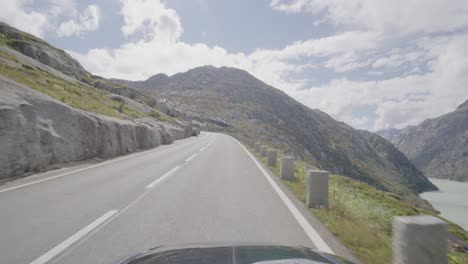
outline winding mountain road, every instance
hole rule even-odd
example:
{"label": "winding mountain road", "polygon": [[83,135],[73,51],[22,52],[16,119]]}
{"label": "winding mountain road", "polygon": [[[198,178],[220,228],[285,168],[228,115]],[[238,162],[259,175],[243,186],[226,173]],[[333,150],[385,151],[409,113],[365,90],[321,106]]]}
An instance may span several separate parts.
{"label": "winding mountain road", "polygon": [[14,264],[19,263],[117,263],[134,254],[159,245],[221,241],[228,242],[253,242],[308,246],[324,251],[339,253],[334,241],[327,236],[322,227],[315,224],[314,219],[284,187],[277,178],[270,175],[238,141],[227,135],[212,133],[203,133],[199,136],[178,141],[172,144],[94,164],[87,164],[48,172],[11,182],[0,187],[0,263]]}

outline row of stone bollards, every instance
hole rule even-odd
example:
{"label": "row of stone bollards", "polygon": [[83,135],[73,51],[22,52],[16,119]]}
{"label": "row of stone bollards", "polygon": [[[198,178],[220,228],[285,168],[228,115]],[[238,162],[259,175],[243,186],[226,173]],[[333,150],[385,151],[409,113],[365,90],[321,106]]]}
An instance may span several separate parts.
{"label": "row of stone bollards", "polygon": [[[328,196],[329,174],[327,171],[315,170],[308,170],[306,182],[307,190],[307,206],[310,208],[315,208],[328,207]],[[294,170],[295,172],[295,162],[293,157],[289,156],[283,156],[280,163],[280,178],[285,180],[292,181],[295,179]],[[256,152],[260,154],[262,157],[266,158],[268,166],[276,166],[278,154],[276,149],[268,149],[267,145],[262,145],[257,142],[254,146]]]}
{"label": "row of stone bollards", "polygon": [[[393,226],[393,250],[394,258],[393,263],[398,264],[422,263],[433,264],[439,263],[444,264],[448,263],[447,253],[448,249],[448,232],[447,223],[433,216],[424,215],[422,216],[408,216],[394,217]],[[328,208],[329,204],[328,198],[329,194],[329,172],[321,170],[308,170],[306,176],[306,205],[310,208]],[[294,181],[295,162],[293,157],[289,156],[283,156],[280,163],[280,178],[285,180]],[[254,146],[256,152],[266,159],[268,166],[276,166],[278,154],[276,149],[268,149],[268,146],[257,143]]]}

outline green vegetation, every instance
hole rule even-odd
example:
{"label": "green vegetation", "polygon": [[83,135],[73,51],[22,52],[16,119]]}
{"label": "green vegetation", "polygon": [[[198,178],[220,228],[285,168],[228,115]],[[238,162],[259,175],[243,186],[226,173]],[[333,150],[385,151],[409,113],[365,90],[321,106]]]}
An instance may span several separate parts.
{"label": "green vegetation", "polygon": [[[449,223],[449,231],[459,239],[468,243],[468,233],[462,228],[439,216],[432,211],[409,204],[393,193],[381,191],[365,183],[357,181],[347,177],[332,174],[330,181],[329,197],[330,209],[310,209],[329,229],[346,246],[364,263],[377,263],[392,263],[392,222],[394,216],[433,215]],[[296,196],[300,200],[305,203],[306,197],[305,181],[307,164],[298,161],[295,170],[296,181],[283,181]],[[468,253],[460,252],[451,244],[449,254],[449,263],[456,264],[468,263]],[[269,169],[279,177],[279,163]],[[265,165],[267,160],[257,153],[251,150]]]}
{"label": "green vegetation", "polygon": [[[0,60],[0,74],[25,85],[45,94],[61,101],[73,107],[87,111],[119,118],[127,117],[132,118],[136,118],[144,116],[144,114],[126,105],[120,105],[120,103],[107,98],[104,92],[76,81],[76,82],[67,81],[38,68],[27,65],[12,66]],[[14,57],[7,53],[0,51],[0,57],[10,60],[15,61]]]}
{"label": "green vegetation", "polygon": [[0,34],[0,46],[7,46],[10,40],[5,34],[1,33]]}
{"label": "green vegetation", "polygon": [[17,62],[17,59],[12,55],[1,50],[0,51],[0,58],[4,58],[11,61],[16,62]]}
{"label": "green vegetation", "polygon": [[150,115],[152,117],[160,121],[171,123],[175,124],[175,120],[172,118],[166,115],[161,113],[161,112],[155,109],[152,109]]}

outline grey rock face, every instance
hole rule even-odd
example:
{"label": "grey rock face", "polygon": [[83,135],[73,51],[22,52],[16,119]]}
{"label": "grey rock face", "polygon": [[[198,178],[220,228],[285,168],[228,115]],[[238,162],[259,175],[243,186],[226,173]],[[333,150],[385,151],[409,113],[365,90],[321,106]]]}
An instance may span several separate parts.
{"label": "grey rock face", "polygon": [[148,106],[135,101],[127,97],[115,94],[110,94],[106,96],[110,98],[113,100],[118,102],[122,102],[141,112],[146,114],[151,113],[152,109],[152,108]]}
{"label": "grey rock face", "polygon": [[99,157],[111,157],[157,146],[161,144],[169,144],[175,140],[191,136],[193,132],[191,125],[181,123],[176,125],[162,123],[150,118],[144,118],[133,121],[122,120],[90,113],[72,108],[56,100],[20,84],[0,76],[0,179],[28,172],[40,170],[50,165]]}
{"label": "grey rock face", "polygon": [[[454,111],[437,118],[432,119],[428,119],[416,126],[412,126],[401,130],[393,131],[392,134],[397,136],[389,138],[395,146],[407,156],[426,176],[430,177],[463,181],[468,181],[468,100]],[[388,136],[388,131],[377,132],[384,137]]]}

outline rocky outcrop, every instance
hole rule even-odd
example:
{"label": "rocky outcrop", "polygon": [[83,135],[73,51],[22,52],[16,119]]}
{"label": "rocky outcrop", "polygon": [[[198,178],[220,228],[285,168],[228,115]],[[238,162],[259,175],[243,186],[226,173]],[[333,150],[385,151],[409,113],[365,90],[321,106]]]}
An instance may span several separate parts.
{"label": "rocky outcrop", "polygon": [[4,23],[0,22],[0,33],[6,36],[8,46],[22,53],[29,57],[68,75],[80,80],[85,76],[89,75],[78,62],[64,51],[53,47],[46,42],[30,34],[23,32]]}
{"label": "rocky outcrop", "polygon": [[28,172],[41,170],[50,165],[82,160],[97,157],[110,157],[171,143],[175,140],[191,136],[195,133],[191,124],[180,121],[174,124],[162,123],[148,117],[134,120],[123,120],[91,113],[73,108],[61,102],[27,87],[0,76],[0,179]]}
{"label": "rocky outcrop", "polygon": [[[437,118],[427,119],[418,125],[405,128],[400,130],[384,131],[376,132],[385,137],[386,137],[416,165],[425,175],[429,177],[463,181],[468,181],[468,99],[454,111]],[[388,137],[390,133],[392,136]]]}

